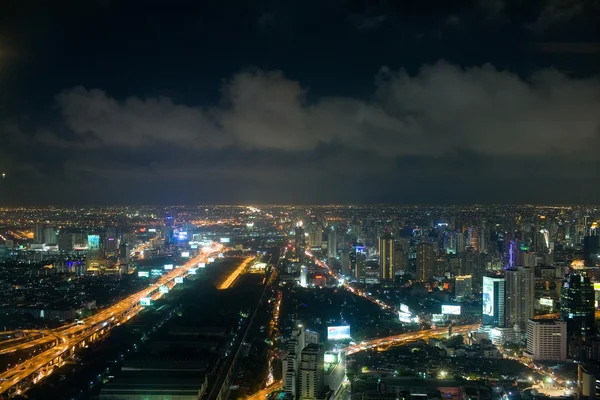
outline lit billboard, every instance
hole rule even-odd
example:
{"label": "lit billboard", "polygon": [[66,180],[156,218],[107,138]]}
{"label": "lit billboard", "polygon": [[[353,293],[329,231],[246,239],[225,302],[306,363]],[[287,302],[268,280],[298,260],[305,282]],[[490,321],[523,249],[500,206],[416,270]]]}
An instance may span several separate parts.
{"label": "lit billboard", "polygon": [[184,251],[186,252],[181,252],[181,257],[184,258],[189,258],[190,256],[190,252],[188,251]]}
{"label": "lit billboard", "polygon": [[483,291],[482,306],[483,321],[484,325],[490,325],[494,319],[494,280],[488,277],[484,277],[482,291]]}
{"label": "lit billboard", "polygon": [[152,269],[151,271],[151,275],[154,276],[161,276],[163,275],[163,271],[158,269]]}
{"label": "lit billboard", "polygon": [[88,235],[87,240],[88,250],[99,250],[100,248],[100,236],[98,235]]}
{"label": "lit billboard", "polygon": [[138,271],[138,277],[149,277],[149,272],[147,271]]}
{"label": "lit billboard", "polygon": [[174,266],[173,264],[165,264],[164,267],[165,270],[173,270]]}
{"label": "lit billboard", "polygon": [[183,277],[175,277],[174,282],[177,284],[182,284],[183,282]]}
{"label": "lit billboard", "polygon": [[441,308],[441,313],[445,315],[460,315],[461,313],[461,306],[459,305],[442,305]]}
{"label": "lit billboard", "polygon": [[333,326],[327,328],[327,336],[328,340],[334,340],[349,339],[350,337],[350,326]]}
{"label": "lit billboard", "polygon": [[549,298],[540,298],[540,305],[543,306],[553,307],[554,305],[553,299]]}
{"label": "lit billboard", "polygon": [[151,304],[151,298],[145,297],[140,299],[140,305],[143,306],[150,306]]}
{"label": "lit billboard", "polygon": [[222,237],[221,239],[220,237],[220,243],[230,243],[230,238],[226,237]]}
{"label": "lit billboard", "polygon": [[188,270],[188,274],[192,275],[196,275],[197,273],[196,271],[198,270],[195,268],[191,268],[189,269]]}
{"label": "lit billboard", "polygon": [[168,287],[163,285],[159,287],[159,293],[164,294],[168,293],[169,292],[169,288]]}
{"label": "lit billboard", "polygon": [[410,313],[409,307],[408,306],[404,304],[400,304],[400,310],[405,313]]}
{"label": "lit billboard", "polygon": [[207,260],[208,263],[211,263],[215,261],[215,258],[213,257],[209,257]]}
{"label": "lit billboard", "polygon": [[198,264],[198,268],[204,268],[206,267],[206,263],[202,262]]}

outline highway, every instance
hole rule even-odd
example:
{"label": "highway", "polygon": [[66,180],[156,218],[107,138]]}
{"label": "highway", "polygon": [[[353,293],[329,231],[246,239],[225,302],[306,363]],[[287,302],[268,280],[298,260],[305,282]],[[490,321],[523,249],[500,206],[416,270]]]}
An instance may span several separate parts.
{"label": "highway", "polygon": [[[19,388],[20,382],[29,383],[28,379],[32,376],[31,383],[35,384],[53,371],[55,365],[62,365],[65,358],[81,347],[103,335],[113,327],[126,322],[144,308],[140,304],[141,299],[146,297],[159,298],[162,294],[159,290],[160,286],[174,286],[174,278],[188,275],[188,270],[196,267],[201,262],[206,262],[208,258],[213,256],[222,251],[223,246],[215,243],[211,248],[205,249],[185,264],[160,277],[157,281],[147,288],[130,296],[99,312],[74,324],[48,331],[48,336],[15,346],[13,352],[31,347],[31,344],[40,345],[56,342],[55,346],[0,374],[0,393],[5,393],[17,385],[16,395],[29,387]],[[12,349],[8,347],[4,351]]]}
{"label": "highway", "polygon": [[[379,347],[389,347],[395,345],[400,345],[404,343],[420,340],[425,340],[436,337],[447,335],[449,331],[448,328],[439,328],[437,329],[433,329],[417,331],[413,332],[376,339],[368,341],[364,341],[358,344],[349,346],[345,350],[348,355],[350,355],[362,351],[372,349]],[[452,334],[464,334],[475,330],[479,327],[479,323],[467,325],[457,326],[452,326]]]}
{"label": "highway", "polygon": [[230,275],[226,277],[224,281],[219,285],[218,289],[221,290],[229,289],[231,286],[244,271],[248,268],[248,264],[256,258],[254,257],[247,257]]}

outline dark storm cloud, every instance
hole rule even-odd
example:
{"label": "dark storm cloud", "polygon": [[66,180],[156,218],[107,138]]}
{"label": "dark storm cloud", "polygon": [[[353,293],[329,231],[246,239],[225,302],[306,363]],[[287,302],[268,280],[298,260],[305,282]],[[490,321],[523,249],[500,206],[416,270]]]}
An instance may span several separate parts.
{"label": "dark storm cloud", "polygon": [[[417,75],[383,69],[375,81],[377,88],[368,100],[339,97],[321,97],[308,101],[306,88],[277,71],[246,70],[225,81],[220,105],[210,108],[187,106],[166,98],[127,98],[119,101],[100,89],[73,88],[57,95],[57,105],[69,132],[59,135],[44,127],[26,133],[16,124],[5,124],[4,132],[9,132],[8,147],[0,151],[20,161],[13,169],[21,182],[15,186],[15,193],[54,185],[57,191],[48,198],[64,196],[76,203],[86,191],[85,201],[116,202],[120,199],[133,201],[136,193],[148,193],[150,201],[169,202],[174,193],[161,190],[165,187],[173,188],[184,201],[242,201],[242,193],[257,201],[343,201],[424,201],[428,202],[477,201],[510,201],[509,192],[516,196],[513,201],[543,200],[541,186],[549,182],[565,184],[600,178],[594,149],[600,144],[600,79],[572,79],[554,70],[540,71],[526,80],[488,65],[466,69],[443,62],[423,67]],[[573,201],[581,201],[598,190],[592,186],[576,189]],[[566,194],[554,195],[557,200],[566,201]]]}

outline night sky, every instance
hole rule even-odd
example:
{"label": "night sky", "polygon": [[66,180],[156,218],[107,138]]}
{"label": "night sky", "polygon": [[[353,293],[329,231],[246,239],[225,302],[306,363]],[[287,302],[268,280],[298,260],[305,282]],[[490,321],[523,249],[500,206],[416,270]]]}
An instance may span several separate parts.
{"label": "night sky", "polygon": [[8,175],[0,181],[0,205],[63,205],[241,203],[600,203],[600,0],[360,1],[339,0],[207,1],[134,1],[120,0],[50,1],[4,0],[0,6],[0,171]]}

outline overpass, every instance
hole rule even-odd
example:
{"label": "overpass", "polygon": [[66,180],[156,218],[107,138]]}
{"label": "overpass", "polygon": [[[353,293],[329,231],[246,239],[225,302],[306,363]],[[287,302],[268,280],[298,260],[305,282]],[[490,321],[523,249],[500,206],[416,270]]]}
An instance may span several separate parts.
{"label": "overpass", "polygon": [[[53,372],[54,368],[62,366],[67,358],[74,354],[77,350],[103,337],[114,327],[125,323],[143,309],[140,303],[141,299],[147,297],[157,299],[163,295],[159,289],[162,286],[173,287],[175,278],[187,276],[189,268],[194,268],[201,262],[206,262],[208,258],[213,256],[220,252],[223,246],[215,243],[213,247],[191,259],[183,266],[175,269],[159,278],[156,282],[147,288],[130,296],[99,312],[74,324],[67,325],[54,330],[46,331],[45,336],[26,343],[13,345],[13,352],[34,346],[54,344],[51,348],[44,350],[18,365],[0,374],[0,394],[7,393],[11,396],[20,394]],[[6,347],[1,351],[10,352],[11,347]]]}

